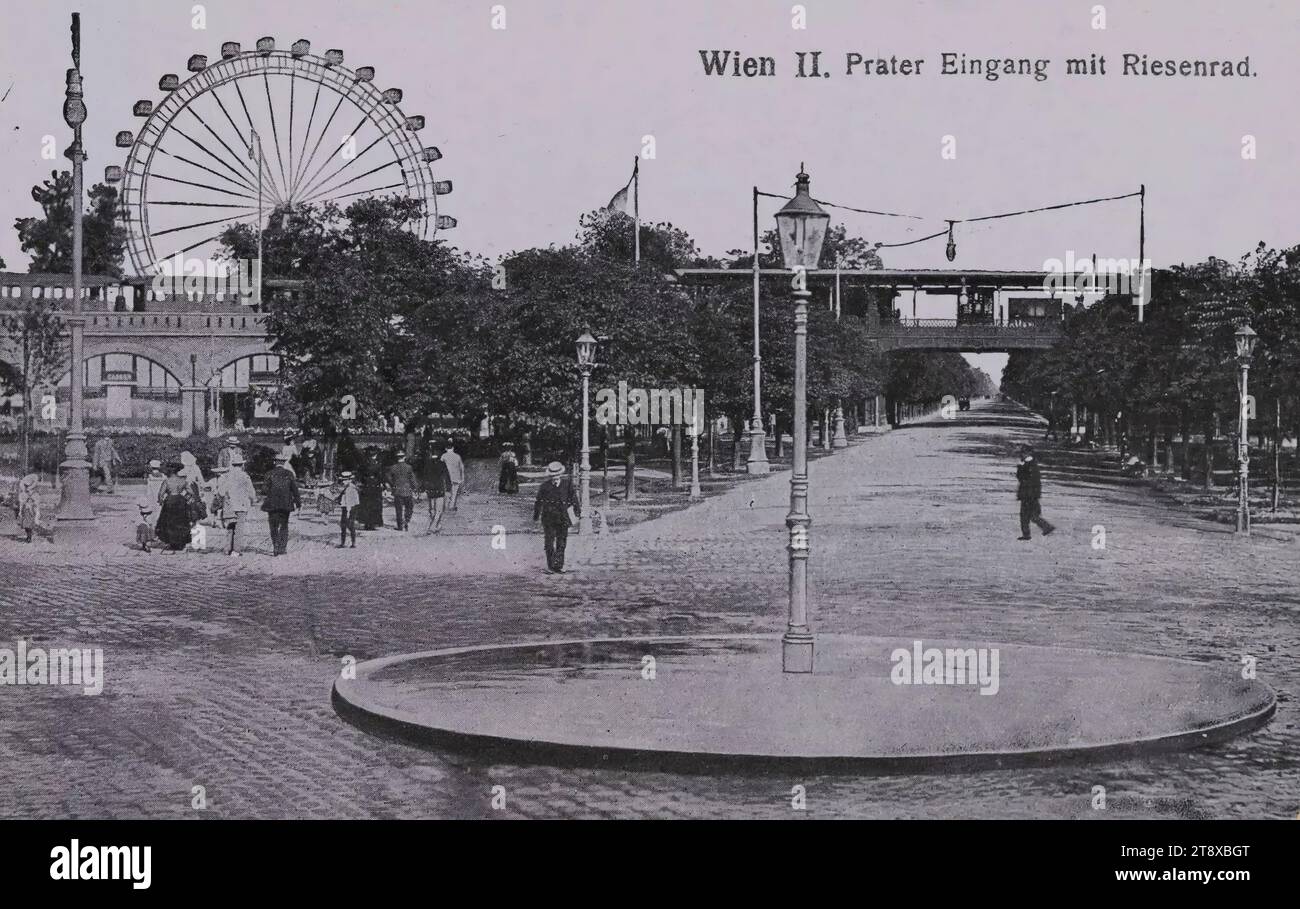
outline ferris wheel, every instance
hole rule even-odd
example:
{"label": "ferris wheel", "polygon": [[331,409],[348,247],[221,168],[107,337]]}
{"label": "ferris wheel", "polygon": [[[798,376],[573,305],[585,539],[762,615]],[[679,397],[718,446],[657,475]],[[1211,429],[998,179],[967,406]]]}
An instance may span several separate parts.
{"label": "ferris wheel", "polygon": [[452,191],[451,181],[434,179],[432,164],[442,158],[438,148],[421,146],[417,134],[425,127],[425,117],[403,115],[401,88],[377,89],[374,67],[346,68],[342,50],[332,49],[319,56],[311,54],[309,40],[296,40],[289,51],[276,50],[274,37],[262,37],[253,51],[243,51],[237,41],[222,44],[221,60],[209,66],[206,55],[191,55],[186,66],[192,75],[182,82],[175,73],[163,75],[158,87],[166,96],[156,105],[148,99],[135,102],[132,113],[145,121],[138,131],[118,131],[115,145],[129,150],[125,165],[106,167],[105,181],[120,184],[120,204],[127,235],[126,248],[137,275],[153,274],[173,255],[209,259],[218,251],[221,235],[234,224],[258,224],[275,208],[335,202],[342,207],[361,197],[397,195],[421,201],[424,214],[410,228],[424,239],[456,225],[455,218],[438,213],[438,197]]}

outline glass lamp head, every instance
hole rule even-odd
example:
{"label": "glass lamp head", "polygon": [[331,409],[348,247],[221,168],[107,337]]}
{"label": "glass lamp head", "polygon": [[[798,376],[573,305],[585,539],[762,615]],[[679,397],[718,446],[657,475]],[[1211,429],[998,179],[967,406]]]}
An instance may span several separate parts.
{"label": "glass lamp head", "polygon": [[810,270],[818,267],[830,217],[811,197],[809,192],[810,178],[802,169],[797,177],[796,193],[776,215],[778,235],[785,267],[792,270],[799,267]]}

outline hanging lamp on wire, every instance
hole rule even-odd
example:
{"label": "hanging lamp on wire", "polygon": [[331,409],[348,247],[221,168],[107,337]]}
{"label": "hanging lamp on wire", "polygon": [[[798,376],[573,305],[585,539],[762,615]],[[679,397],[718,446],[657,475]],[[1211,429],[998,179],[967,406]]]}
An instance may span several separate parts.
{"label": "hanging lamp on wire", "polygon": [[946,259],[951,262],[955,260],[957,250],[953,232],[955,222],[951,220],[948,221],[948,230],[946,250]]}

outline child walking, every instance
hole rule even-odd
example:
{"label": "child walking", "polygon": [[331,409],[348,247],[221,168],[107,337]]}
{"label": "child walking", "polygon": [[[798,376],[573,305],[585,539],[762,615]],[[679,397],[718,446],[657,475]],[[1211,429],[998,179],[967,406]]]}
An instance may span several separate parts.
{"label": "child walking", "polygon": [[340,522],[340,542],[337,548],[345,548],[349,534],[351,538],[351,549],[356,547],[356,525],[355,510],[360,503],[360,495],[353,479],[353,471],[344,471],[340,474],[341,488],[336,500],[341,509]]}
{"label": "child walking", "polygon": [[151,517],[153,509],[151,505],[139,504],[140,520],[136,527],[136,542],[144,553],[151,553],[151,545],[156,538]]}
{"label": "child walking", "polygon": [[39,476],[34,472],[23,477],[19,482],[15,502],[15,513],[19,527],[25,531],[25,542],[32,543],[34,532],[39,528],[41,517],[41,506],[38,488]]}

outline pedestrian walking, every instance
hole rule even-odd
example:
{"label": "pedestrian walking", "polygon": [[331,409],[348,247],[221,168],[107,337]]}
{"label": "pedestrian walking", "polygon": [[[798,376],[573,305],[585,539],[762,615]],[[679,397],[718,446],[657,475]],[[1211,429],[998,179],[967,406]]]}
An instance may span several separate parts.
{"label": "pedestrian walking", "polygon": [[340,434],[332,466],[339,471],[357,471],[361,466],[362,462],[349,429],[345,427]]}
{"label": "pedestrian walking", "polygon": [[247,517],[257,499],[254,483],[244,469],[245,460],[241,452],[235,452],[228,468],[216,482],[213,505],[219,524],[228,534],[227,556],[241,556],[245,542]]}
{"label": "pedestrian walking", "polygon": [[563,573],[568,534],[571,527],[577,524],[581,511],[581,505],[571,479],[565,475],[565,469],[560,462],[551,462],[546,469],[547,479],[543,481],[536,497],[533,520],[542,522],[548,573]]}
{"label": "pedestrian walking", "polygon": [[267,476],[265,497],[261,509],[267,514],[273,549],[273,556],[279,556],[287,553],[290,513],[301,508],[300,493],[296,477],[292,471],[288,469],[289,454],[283,450],[275,456],[276,465]]}
{"label": "pedestrian walking", "polygon": [[39,528],[42,515],[39,491],[38,489],[39,477],[37,473],[30,473],[19,480],[15,495],[15,514],[19,528],[25,533],[25,542],[32,543],[33,535]]}
{"label": "pedestrian walking", "polygon": [[1040,501],[1041,497],[1041,472],[1032,447],[1027,445],[1020,446],[1021,461],[1017,468],[1017,476],[1018,486],[1017,497],[1020,503],[1021,540],[1030,540],[1030,522],[1036,524],[1045,536],[1053,532],[1055,527],[1042,518]]}
{"label": "pedestrian walking", "polygon": [[407,461],[406,452],[398,452],[397,461],[388,471],[387,481],[393,495],[396,514],[397,530],[402,531],[409,531],[414,502],[418,489],[418,483],[414,470]]}
{"label": "pedestrian walking", "polygon": [[291,430],[286,430],[283,435],[284,444],[281,452],[287,455],[285,467],[295,474],[295,478],[300,475],[300,449],[296,442],[296,433]]}
{"label": "pedestrian walking", "polygon": [[111,437],[105,436],[97,440],[93,448],[92,461],[92,469],[100,472],[103,479],[103,487],[107,487],[110,493],[115,491],[115,473],[117,465],[121,463],[121,458],[115,447]]}
{"label": "pedestrian walking", "polygon": [[426,453],[421,472],[421,486],[428,497],[429,524],[425,535],[440,532],[445,511],[446,495],[451,484],[446,464],[435,449],[430,449]]}
{"label": "pedestrian walking", "polygon": [[383,517],[383,475],[373,447],[367,447],[359,478],[361,499],[356,516],[365,531],[371,531],[384,526]]}
{"label": "pedestrian walking", "polygon": [[211,513],[212,490],[193,454],[188,451],[182,451],[180,455],[181,468],[178,475],[188,484],[187,493],[189,508],[189,515],[191,527],[204,521]]}
{"label": "pedestrian walking", "polygon": [[191,516],[193,503],[197,494],[194,486],[181,475],[182,464],[178,463],[168,464],[167,475],[158,492],[158,503],[160,507],[156,530],[159,540],[172,551],[181,551],[191,542]]}
{"label": "pedestrian walking", "polygon": [[307,438],[302,444],[301,458],[304,477],[307,483],[313,484],[321,474],[321,457],[320,446],[315,438]]}
{"label": "pedestrian walking", "polygon": [[227,443],[218,454],[218,459],[217,466],[221,468],[230,468],[234,455],[239,454],[242,459],[243,453],[238,438],[232,435],[227,441]]}
{"label": "pedestrian walking", "polygon": [[453,439],[448,439],[445,452],[442,456],[442,461],[446,464],[450,483],[449,500],[449,508],[453,511],[458,510],[458,493],[465,479],[465,470],[462,458],[455,450],[455,443]]}
{"label": "pedestrian walking", "polygon": [[[159,505],[159,492],[167,476],[162,470],[161,460],[151,459],[148,463],[149,471],[146,477],[146,489],[142,500],[142,504],[148,504],[153,512],[155,506]],[[156,525],[157,517],[152,518]]]}
{"label": "pedestrian walking", "polygon": [[144,553],[152,553],[151,544],[155,541],[156,537],[152,521],[153,505],[143,503],[138,506],[140,515],[140,519],[136,526],[136,543]]}
{"label": "pedestrian walking", "polygon": [[349,535],[351,539],[351,549],[356,547],[356,511],[360,501],[360,494],[354,481],[354,474],[350,471],[343,471],[339,477],[341,485],[339,492],[335,499],[340,507],[340,542],[337,548],[344,548]]}
{"label": "pedestrian walking", "polygon": [[505,494],[516,494],[518,490],[518,462],[512,442],[504,442],[500,456],[499,492]]}

